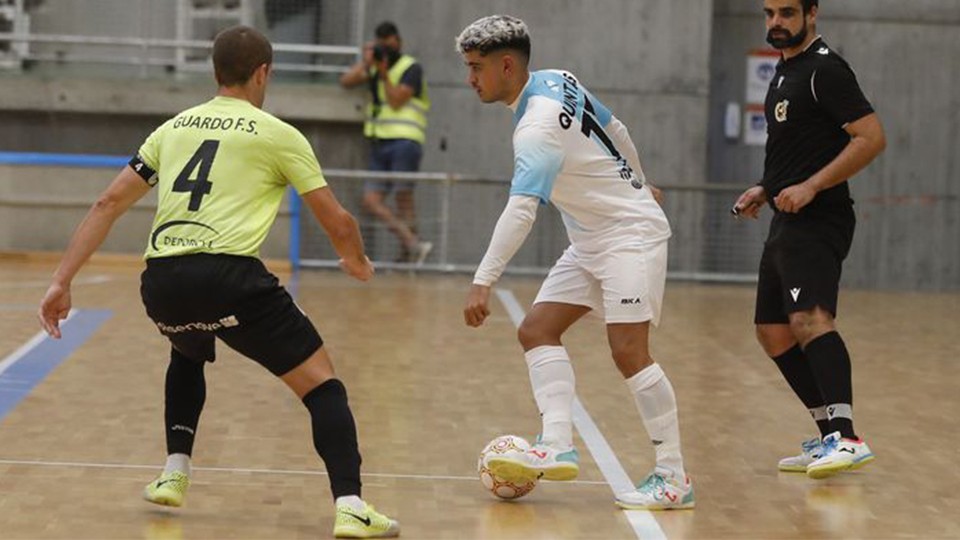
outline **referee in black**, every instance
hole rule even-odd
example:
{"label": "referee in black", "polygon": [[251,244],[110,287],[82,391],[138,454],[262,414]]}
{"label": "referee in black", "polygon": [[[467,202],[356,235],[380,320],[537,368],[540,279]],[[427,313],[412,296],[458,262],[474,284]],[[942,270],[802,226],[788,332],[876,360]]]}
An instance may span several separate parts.
{"label": "referee in black", "polygon": [[885,150],[886,141],[880,120],[861,90],[850,66],[816,32],[819,0],[763,0],[768,42],[783,54],[766,96],[765,109],[768,131],[763,181],[740,195],[732,211],[755,219],[763,205],[769,203],[775,212],[760,262],[755,319],[758,340],[768,355],[772,357],[795,393],[810,411],[822,435],[803,443],[801,454],[780,460],[779,470],[805,473],[812,478],[825,478],[845,470],[859,468],[874,459],[868,445],[853,431],[851,365],[848,352],[834,325],[842,265],[851,245],[856,220],[847,181]]}

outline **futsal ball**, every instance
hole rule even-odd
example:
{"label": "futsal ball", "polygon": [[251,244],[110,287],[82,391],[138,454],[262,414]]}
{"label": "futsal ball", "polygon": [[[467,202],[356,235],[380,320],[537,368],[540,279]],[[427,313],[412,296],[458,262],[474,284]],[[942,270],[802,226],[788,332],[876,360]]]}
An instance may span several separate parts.
{"label": "futsal ball", "polygon": [[487,466],[487,461],[491,456],[498,455],[508,456],[512,454],[522,456],[530,447],[529,443],[523,438],[512,435],[503,435],[494,439],[487,444],[480,454],[478,461],[478,472],[482,485],[495,497],[504,500],[511,500],[520,498],[530,493],[536,487],[537,481],[533,480],[518,483],[509,481],[494,474]]}

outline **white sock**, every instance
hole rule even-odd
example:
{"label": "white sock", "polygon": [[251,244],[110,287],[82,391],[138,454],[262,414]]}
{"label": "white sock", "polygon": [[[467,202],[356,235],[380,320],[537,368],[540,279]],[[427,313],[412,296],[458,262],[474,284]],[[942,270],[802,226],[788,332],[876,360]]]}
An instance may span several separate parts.
{"label": "white sock", "polygon": [[569,357],[563,346],[539,346],[525,353],[533,393],[542,417],[542,441],[553,446],[566,448],[573,446],[572,423],[572,405],[575,394],[575,377]]}
{"label": "white sock", "polygon": [[634,397],[637,408],[643,420],[647,433],[655,447],[657,466],[668,470],[673,473],[676,480],[682,483],[685,477],[680,447],[680,439],[676,400],[673,388],[659,364],[655,363],[625,381]]}
{"label": "white sock", "polygon": [[348,506],[352,509],[357,512],[362,512],[365,508],[365,504],[359,496],[355,495],[351,495],[347,496],[343,496],[336,498],[335,503],[336,506],[344,505]]}
{"label": "white sock", "polygon": [[168,455],[164,470],[164,474],[168,474],[177,471],[181,472],[189,476],[191,475],[191,458],[188,454],[176,453]]}

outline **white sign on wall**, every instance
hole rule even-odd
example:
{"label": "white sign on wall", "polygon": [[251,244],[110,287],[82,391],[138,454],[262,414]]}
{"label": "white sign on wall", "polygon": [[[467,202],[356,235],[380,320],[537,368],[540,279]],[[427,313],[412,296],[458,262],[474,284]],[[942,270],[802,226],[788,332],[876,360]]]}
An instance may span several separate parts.
{"label": "white sign on wall", "polygon": [[763,105],[749,105],[745,108],[744,115],[744,143],[753,146],[765,146],[767,138],[767,126]]}
{"label": "white sign on wall", "polygon": [[776,72],[776,66],[780,59],[780,52],[772,50],[755,50],[750,53],[747,58],[746,99],[746,104],[763,104],[770,84]]}

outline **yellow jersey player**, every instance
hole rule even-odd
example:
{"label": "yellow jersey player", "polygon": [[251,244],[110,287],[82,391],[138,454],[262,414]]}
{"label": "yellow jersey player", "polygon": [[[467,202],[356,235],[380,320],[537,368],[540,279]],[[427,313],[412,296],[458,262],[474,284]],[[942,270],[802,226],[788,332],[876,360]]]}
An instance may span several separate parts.
{"label": "yellow jersey player", "polygon": [[75,232],[38,311],[41,324],[50,336],[60,338],[59,322],[71,308],[70,283],[76,274],[105,238],[116,219],[152,188],[158,189],[158,207],[146,251],[146,269],[141,276],[141,294],[148,315],[171,344],[165,391],[165,420],[168,457],[163,473],[144,488],[144,499],[160,505],[181,506],[190,481],[193,444],[205,398],[204,364],[215,361],[215,338],[274,373],[300,398],[310,413],[314,445],[327,468],[336,508],[334,534],[338,537],[383,537],[399,535],[399,523],[375,511],[361,499],[360,457],[356,429],[343,384],[335,377],[331,360],[316,329],[258,257],[259,248],[275,218],[287,184],[293,186],[325,230],[341,259],[341,269],[361,282],[372,278],[373,268],[365,253],[355,218],[341,206],[326,183],[310,144],[295,128],[261,110],[272,67],[272,45],[255,29],[239,26],[222,31],[214,42],[213,59],[218,92],[214,99],[176,115],[148,136],[136,155],[99,198]]}

